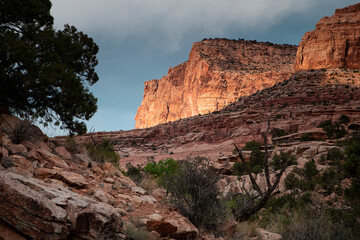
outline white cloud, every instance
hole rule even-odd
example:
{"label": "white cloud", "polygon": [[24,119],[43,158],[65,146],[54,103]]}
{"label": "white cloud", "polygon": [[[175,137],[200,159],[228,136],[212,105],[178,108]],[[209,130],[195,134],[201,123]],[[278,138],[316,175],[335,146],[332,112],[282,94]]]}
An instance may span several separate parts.
{"label": "white cloud", "polygon": [[255,31],[260,31],[268,28],[285,17],[295,12],[303,12],[320,2],[325,0],[316,1],[310,0],[240,0],[101,0],[53,0],[52,14],[55,18],[56,25],[60,28],[66,23],[73,25],[86,32],[103,34],[115,38],[120,42],[130,38],[143,39],[148,42],[157,42],[161,41],[163,45],[171,50],[175,50],[186,34],[194,34],[200,36],[208,36],[225,33],[232,26],[236,26],[237,29],[247,29],[251,28]]}

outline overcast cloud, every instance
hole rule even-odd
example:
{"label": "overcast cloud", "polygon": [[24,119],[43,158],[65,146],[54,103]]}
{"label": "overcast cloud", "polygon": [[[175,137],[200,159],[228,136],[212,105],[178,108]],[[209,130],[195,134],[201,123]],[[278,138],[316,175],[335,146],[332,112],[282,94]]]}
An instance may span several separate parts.
{"label": "overcast cloud", "polygon": [[51,13],[54,17],[56,27],[62,29],[64,24],[68,23],[91,36],[99,46],[100,50],[98,55],[99,63],[97,70],[100,80],[90,89],[98,99],[99,110],[96,114],[88,123],[88,129],[92,128],[98,131],[107,130],[132,129],[136,125],[134,120],[137,109],[142,101],[144,82],[153,79],[158,79],[167,74],[167,69],[187,60],[193,42],[200,41],[204,38],[230,38],[234,39],[243,38],[250,40],[267,41],[278,43],[298,44],[305,32],[313,30],[316,24],[322,17],[332,15],[336,8],[341,8],[359,2],[355,0],[52,0],[53,5]]}
{"label": "overcast cloud", "polygon": [[308,11],[331,1],[331,0],[249,0],[101,0],[55,0],[53,4],[53,9],[52,13],[55,17],[55,22],[60,29],[64,23],[70,23],[87,32],[102,34],[117,39],[119,44],[129,39],[138,38],[143,38],[145,43],[152,47],[160,42],[163,50],[174,51],[179,49],[181,41],[189,34],[202,35],[219,35],[224,34],[232,27],[256,31],[262,31],[281,21],[289,15]]}

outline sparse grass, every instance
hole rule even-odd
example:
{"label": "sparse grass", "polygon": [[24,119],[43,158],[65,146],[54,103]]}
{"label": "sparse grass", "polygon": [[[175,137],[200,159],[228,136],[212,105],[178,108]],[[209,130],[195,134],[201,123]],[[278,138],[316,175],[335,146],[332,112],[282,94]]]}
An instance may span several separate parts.
{"label": "sparse grass", "polygon": [[245,221],[247,222],[242,222],[237,225],[234,235],[232,238],[233,239],[245,240],[246,239],[251,239],[252,237],[256,237],[257,235],[256,229],[259,227],[257,222],[255,221]]}
{"label": "sparse grass", "polygon": [[145,178],[144,176],[139,184],[140,188],[141,187],[149,193],[150,193],[155,189],[159,187],[158,182],[156,179],[150,176],[145,176]]}
{"label": "sparse grass", "polygon": [[128,223],[129,224],[125,224],[126,228],[124,231],[124,234],[128,237],[129,237],[134,240],[144,240],[151,239],[151,237],[150,233],[146,230],[145,229],[136,227],[132,224]]}
{"label": "sparse grass", "polygon": [[101,163],[108,162],[112,163],[115,167],[118,167],[118,161],[120,158],[118,154],[115,151],[113,147],[108,139],[103,139],[101,143],[96,145],[92,143],[88,143],[85,145],[87,149],[89,152],[90,158],[95,161]]}

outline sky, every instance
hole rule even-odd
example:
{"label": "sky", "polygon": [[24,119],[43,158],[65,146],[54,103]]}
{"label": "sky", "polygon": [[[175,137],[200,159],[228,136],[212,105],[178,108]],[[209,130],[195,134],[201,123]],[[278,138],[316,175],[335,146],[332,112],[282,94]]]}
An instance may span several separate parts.
{"label": "sky", "polygon": [[[96,69],[100,79],[90,89],[98,99],[98,111],[87,124],[88,130],[95,131],[110,131],[129,130],[135,128],[135,115],[143,97],[144,82],[154,79],[158,79],[167,74],[168,69],[187,60],[192,44],[205,38],[223,38],[236,39],[243,38],[248,40],[267,41],[280,44],[286,43],[298,45],[305,32],[313,30],[316,24],[322,17],[333,15],[336,8],[342,8],[359,2],[354,0],[100,0],[52,0],[52,5],[51,13],[54,18],[55,28],[62,29],[65,24],[70,24],[92,37],[99,47],[98,59],[99,63]],[[66,134],[58,130],[48,129],[44,131],[49,135]]]}

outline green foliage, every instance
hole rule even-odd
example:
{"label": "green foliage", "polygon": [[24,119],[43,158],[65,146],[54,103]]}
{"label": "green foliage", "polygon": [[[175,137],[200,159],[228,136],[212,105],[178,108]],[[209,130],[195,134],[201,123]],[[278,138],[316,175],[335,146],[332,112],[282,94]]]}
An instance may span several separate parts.
{"label": "green foliage", "polygon": [[265,156],[261,149],[260,150],[261,144],[255,141],[250,141],[249,143],[248,141],[243,149],[246,150],[251,151],[250,157],[249,168],[250,166],[250,171],[254,173],[258,173],[262,172],[262,168],[264,165],[264,158]]}
{"label": "green foliage", "polygon": [[275,154],[275,155],[272,162],[270,164],[275,168],[273,169],[277,170],[281,169],[286,163],[286,167],[287,166],[293,165],[297,163],[295,156],[290,153],[284,152],[280,152],[280,154]]}
{"label": "green foliage", "polygon": [[299,187],[300,181],[300,179],[296,177],[297,176],[293,173],[289,173],[285,178],[284,181],[286,189],[290,190],[294,190],[295,188]]}
{"label": "green foliage", "polygon": [[270,231],[279,233],[286,239],[298,240],[313,239],[335,240],[340,239],[357,239],[358,233],[358,227],[355,225],[360,225],[353,216],[339,210],[329,209],[331,211],[326,211],[318,205],[315,206],[310,194],[307,193],[294,199],[291,195],[284,195],[277,198],[273,197],[267,202],[266,209],[261,215],[260,226]]}
{"label": "green foliage", "polygon": [[151,175],[156,178],[160,178],[164,176],[165,175],[170,175],[174,174],[179,167],[179,166],[178,162],[171,158],[169,158],[164,161],[160,160],[158,163],[154,162],[149,162],[143,169],[143,171]]}
{"label": "green foliage", "polygon": [[348,124],[350,122],[350,118],[346,115],[344,115],[342,114],[338,120],[340,124]]}
{"label": "green foliage", "polygon": [[86,132],[86,125],[80,120],[89,120],[97,110],[97,100],[89,90],[88,86],[97,82],[98,77],[94,69],[98,62],[96,57],[98,47],[91,38],[74,27],[66,24],[63,30],[55,30],[53,26],[53,18],[50,14],[51,2],[47,0],[22,1],[18,0],[5,0],[0,2],[0,80],[0,112],[7,112],[21,116],[31,116],[35,118],[39,118],[44,125],[53,122],[63,128],[68,129],[72,132],[82,133]]}
{"label": "green foliage", "polygon": [[248,142],[246,142],[245,147],[244,146],[243,150],[252,151],[260,149],[261,145],[260,143],[254,140]]}
{"label": "green foliage", "polygon": [[283,136],[288,135],[288,134],[284,129],[274,128],[270,131],[270,134],[272,134],[272,138],[275,138]]}
{"label": "green foliage", "polygon": [[141,171],[140,166],[134,167],[129,161],[126,165],[127,170],[126,175],[131,178],[134,182],[139,183],[140,183],[143,177],[141,173]]}
{"label": "green foliage", "polygon": [[136,227],[132,224],[127,224],[125,230],[124,229],[124,234],[131,239],[136,240],[142,240],[153,239],[150,233],[144,229],[139,227],[138,228]]}
{"label": "green foliage", "polygon": [[346,156],[345,162],[343,166],[343,171],[344,169],[345,176],[353,178],[352,179],[351,186],[344,191],[344,196],[353,203],[355,204],[359,204],[360,200],[360,190],[359,192],[360,186],[360,135],[359,133],[355,133],[349,141],[348,145],[347,145],[345,150]]}
{"label": "green foliage", "polygon": [[309,133],[304,133],[306,134],[302,134],[300,138],[300,141],[303,141],[301,142],[306,141],[310,141],[314,140]]}
{"label": "green foliage", "polygon": [[327,154],[327,160],[330,160],[330,165],[335,166],[340,166],[341,162],[345,157],[344,153],[339,149],[337,148],[333,148],[329,150]]}
{"label": "green foliage", "polygon": [[344,123],[345,124],[346,124],[350,121],[348,117],[346,115],[342,115],[339,119],[338,121],[337,121],[333,124],[331,120],[327,120],[320,122],[321,123],[317,126],[323,129],[326,133],[329,139],[337,139],[341,138],[345,136],[347,132],[345,129]]}
{"label": "green foliage", "polygon": [[313,203],[311,197],[312,196],[308,193],[305,194],[296,198],[289,194],[286,194],[280,197],[276,197],[274,196],[267,201],[265,208],[269,210],[273,213],[278,212],[285,208],[288,209],[301,208]]}
{"label": "green foliage", "polygon": [[71,136],[67,136],[65,141],[65,145],[66,149],[72,153],[76,153],[80,147],[76,142],[75,139],[73,135],[69,135]]}
{"label": "green foliage", "polygon": [[346,155],[347,155],[344,167],[345,174],[350,177],[359,177],[360,175],[360,135],[356,133],[352,138],[347,146],[345,150]]}
{"label": "green foliage", "polygon": [[306,162],[304,166],[304,175],[307,179],[311,179],[316,176],[319,172],[317,169],[316,165],[313,161],[309,160],[311,161]]}
{"label": "green foliage", "polygon": [[246,172],[246,171],[243,164],[240,162],[235,162],[233,166],[234,172],[233,170],[233,175],[241,176],[247,173]]}
{"label": "green foliage", "polygon": [[223,221],[224,215],[224,210],[218,197],[220,194],[217,186],[218,176],[213,173],[204,159],[197,157],[199,158],[187,160],[183,162],[174,174],[170,175],[164,175],[164,186],[170,194],[170,201],[178,210],[182,214],[190,220],[196,227],[210,230],[212,229],[216,229],[219,224]]}
{"label": "green foliage", "polygon": [[88,143],[87,142],[86,147],[89,152],[90,157],[95,161],[100,163],[109,162],[113,164],[114,166],[118,167],[118,160],[120,159],[119,155],[115,152],[114,148],[110,143],[109,139],[103,139],[101,143],[96,146],[92,143]]}
{"label": "green foliage", "polygon": [[[329,168],[322,174],[321,175],[319,179],[319,183],[324,191],[325,189],[327,196],[336,190],[336,186],[340,184],[340,183],[343,178],[343,176],[333,168]],[[338,195],[341,195],[341,192],[337,192]]]}

